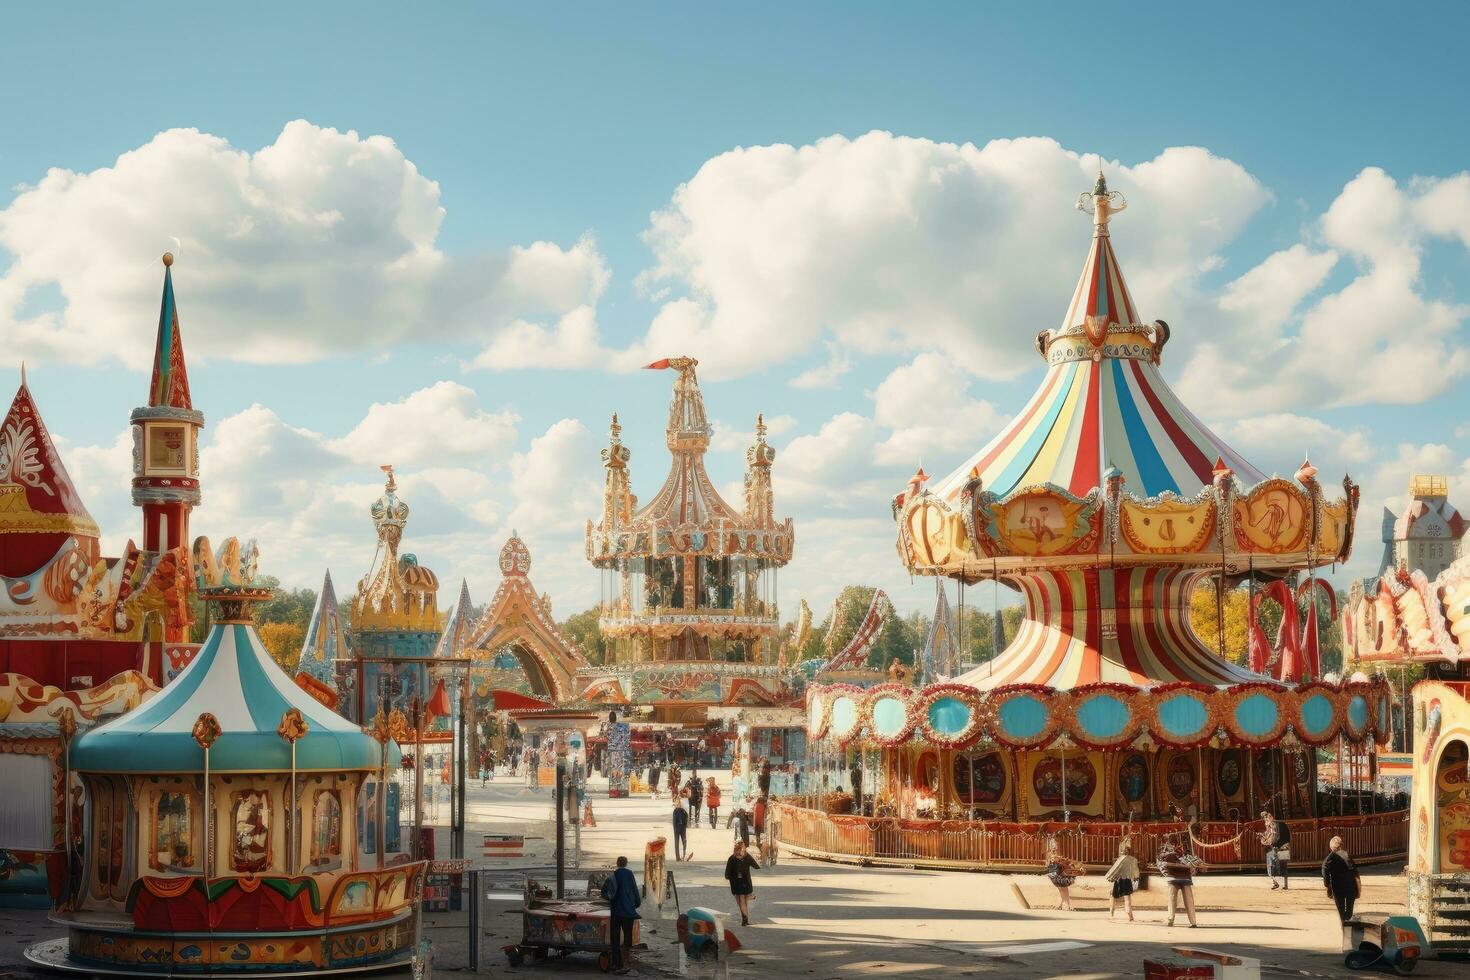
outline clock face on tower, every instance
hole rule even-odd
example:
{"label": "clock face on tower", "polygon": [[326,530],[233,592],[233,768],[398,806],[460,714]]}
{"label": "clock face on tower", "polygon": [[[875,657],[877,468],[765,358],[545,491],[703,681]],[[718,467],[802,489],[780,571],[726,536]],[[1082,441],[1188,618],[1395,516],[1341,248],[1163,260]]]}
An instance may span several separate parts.
{"label": "clock face on tower", "polygon": [[166,426],[150,426],[147,430],[148,442],[146,459],[148,472],[166,472],[183,474],[187,472],[188,445],[187,427],[183,425],[170,425]]}

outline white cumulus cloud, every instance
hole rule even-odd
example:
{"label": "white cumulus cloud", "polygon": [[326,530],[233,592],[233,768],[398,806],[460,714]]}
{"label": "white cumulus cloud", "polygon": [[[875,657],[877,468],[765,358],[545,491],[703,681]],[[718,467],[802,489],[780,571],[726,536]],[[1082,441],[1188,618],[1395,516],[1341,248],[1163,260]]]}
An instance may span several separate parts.
{"label": "white cumulus cloud", "polygon": [[[191,356],[213,356],[260,363],[296,362],[408,343],[495,344],[505,330],[518,336],[535,327],[582,339],[596,327],[590,315],[607,282],[607,267],[590,237],[566,247],[544,241],[470,254],[446,254],[436,243],[444,212],[437,183],[423,176],[392,139],[320,127],[300,119],[287,124],[273,143],[252,153],[194,129],[167,130],[107,166],[86,173],[53,168],[0,211],[0,247],[13,257],[0,278],[0,359],[96,362],[115,357],[137,370],[149,366],[159,304],[160,254],[167,247],[180,253],[174,271],[186,347]],[[35,301],[54,292],[64,299],[59,309]]]}

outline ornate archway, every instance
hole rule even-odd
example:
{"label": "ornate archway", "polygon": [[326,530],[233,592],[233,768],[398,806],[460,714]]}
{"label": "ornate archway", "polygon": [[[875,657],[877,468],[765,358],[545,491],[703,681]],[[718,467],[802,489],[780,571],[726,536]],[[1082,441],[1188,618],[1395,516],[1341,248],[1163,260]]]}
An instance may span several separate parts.
{"label": "ornate archway", "polygon": [[588,660],[562,636],[552,617],[549,599],[537,593],[529,578],[531,559],[529,550],[517,534],[513,534],[501,551],[500,566],[504,577],[486,613],[475,627],[466,645],[478,668],[488,667],[491,657],[507,652],[515,657],[526,674],[532,694],[558,704],[575,694],[575,674],[579,668],[588,666]]}

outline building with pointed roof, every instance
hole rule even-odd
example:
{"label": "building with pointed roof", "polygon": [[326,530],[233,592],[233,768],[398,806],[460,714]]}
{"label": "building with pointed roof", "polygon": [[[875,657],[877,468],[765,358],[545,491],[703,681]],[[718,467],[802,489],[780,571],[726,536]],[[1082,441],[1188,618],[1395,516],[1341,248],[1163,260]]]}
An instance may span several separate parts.
{"label": "building with pointed roof", "polygon": [[[306,630],[297,664],[297,680],[321,700],[328,700],[335,706],[336,662],[349,659],[350,653],[332,578],[329,569],[324,575],[324,580]],[[310,679],[310,683],[303,682],[303,676]]]}
{"label": "building with pointed roof", "polygon": [[578,693],[578,674],[590,665],[581,652],[564,636],[555,621],[548,596],[537,592],[530,578],[532,563],[531,552],[519,535],[514,531],[501,550],[499,562],[503,578],[483,617],[468,625],[463,643],[455,648],[474,657],[472,683],[476,697],[490,707],[497,692],[490,686],[502,673],[496,664],[502,653],[514,657],[525,675],[531,695],[549,705],[570,702]]}
{"label": "building with pointed roof", "polygon": [[1383,517],[1384,554],[1380,567],[1380,576],[1397,570],[1421,571],[1427,579],[1433,580],[1459,558],[1470,554],[1470,522],[1449,500],[1449,480],[1443,475],[1414,475],[1409,482],[1407,503],[1401,515],[1396,515],[1385,506]]}
{"label": "building with pointed roof", "polygon": [[[347,657],[336,662],[337,706],[347,717],[361,722],[383,709],[408,723],[408,735],[401,741],[451,742],[458,710],[460,680],[468,659],[440,650],[447,619],[437,606],[438,576],[412,553],[400,550],[411,509],[398,495],[398,485],[391,465],[384,465],[385,491],[369,508],[378,541],[372,564],[357,586],[351,601],[350,625],[346,634]],[[422,714],[421,731],[409,723],[417,710]],[[449,711],[432,710],[448,704]]]}
{"label": "building with pointed roof", "polygon": [[[24,852],[37,859],[0,880],[0,904],[44,899],[48,889],[46,862],[60,854],[63,824],[61,721],[85,728],[147,700],[197,648],[184,642],[189,624],[190,560],[185,540],[189,509],[198,502],[197,433],[204,420],[190,402],[167,254],[155,370],[146,408],[132,413],[135,437],[133,499],[143,510],[142,548],[130,539],[117,557],[100,555],[99,531],[58,452],[23,366],[18,390],[0,425],[0,782],[14,791],[0,798],[0,850]],[[50,815],[34,803],[50,797],[56,804]]]}
{"label": "building with pointed roof", "polygon": [[47,428],[25,374],[0,427],[0,675],[8,672],[66,691],[92,688],[127,670],[137,670],[155,684],[165,681],[165,644],[184,641],[190,620],[186,601],[190,586],[186,538],[188,511],[199,499],[196,435],[204,417],[190,406],[171,279],[172,256],[167,255],[157,357],[168,368],[150,384],[149,407],[134,411],[134,500],[143,510],[142,548],[130,540],[119,558],[99,555],[99,530],[70,477]]}
{"label": "building with pointed roof", "polygon": [[[922,469],[892,501],[901,562],[911,574],[1002,585],[1021,593],[1025,616],[1011,643],[992,660],[944,683],[808,686],[807,726],[820,754],[861,749],[881,754],[881,776],[869,798],[875,815],[970,820],[960,834],[989,833],[983,821],[1104,821],[1086,831],[1095,848],[1061,846],[1078,863],[1111,863],[1121,834],[1131,832],[1141,862],[1158,843],[1149,822],[1189,814],[1205,821],[1250,819],[1265,805],[1281,816],[1310,817],[1318,812],[1315,745],[1346,744],[1363,753],[1389,729],[1391,691],[1381,679],[1324,680],[1309,653],[1318,644],[1309,610],[1308,636],[1289,636],[1269,674],[1256,673],[1219,656],[1191,624],[1190,603],[1197,584],[1230,587],[1247,579],[1279,583],[1290,604],[1297,595],[1281,581],[1304,572],[1303,592],[1315,601],[1315,569],[1349,558],[1359,488],[1345,478],[1341,498],[1327,498],[1309,461],[1290,480],[1265,476],[1200,422],[1169,389],[1159,370],[1170,329],[1163,321],[1143,322],[1124,279],[1109,228],[1128,203],[1101,175],[1077,207],[1092,216],[1093,237],[1063,322],[1037,335],[1036,346],[1048,369],[1030,403],[995,438],[930,489]],[[810,854],[868,836],[825,825],[825,813],[788,813],[786,845]],[[1403,813],[1359,817],[1377,836],[1366,861],[1403,854]],[[946,830],[906,841],[903,853],[864,854],[877,863],[965,848]],[[1031,867],[1037,855],[1000,839],[974,867]]]}
{"label": "building with pointed roof", "polygon": [[661,359],[648,367],[676,371],[666,430],[671,465],[663,484],[646,505],[638,507],[629,478],[630,451],[622,444],[617,416],[613,415],[609,446],[601,452],[606,474],[602,514],[586,526],[586,553],[601,578],[600,627],[609,647],[605,676],[585,686],[601,697],[649,706],[658,720],[702,725],[705,706],[729,701],[775,703],[785,695],[775,671],[773,641],[780,627],[776,590],[778,572],[790,559],[794,542],[793,522],[775,517],[770,475],[776,452],[765,440],[766,426],[758,415],[754,443],[748,451],[743,507],[731,506],[715,489],[704,466],[711,433],[693,357]]}

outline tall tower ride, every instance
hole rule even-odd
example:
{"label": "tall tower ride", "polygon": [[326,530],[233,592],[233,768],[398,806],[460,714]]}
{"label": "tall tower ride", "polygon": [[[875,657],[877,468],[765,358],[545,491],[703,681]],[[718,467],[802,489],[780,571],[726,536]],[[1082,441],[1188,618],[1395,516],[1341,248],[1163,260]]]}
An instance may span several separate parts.
{"label": "tall tower ride", "polygon": [[[198,434],[204,423],[204,415],[192,407],[180,330],[171,277],[172,253],[163,253],[165,272],[154,362],[146,405],[130,413],[134,436],[132,502],[144,510],[143,550],[158,552],[189,545],[189,513],[200,501]],[[168,640],[180,640],[183,636],[168,636]]]}

